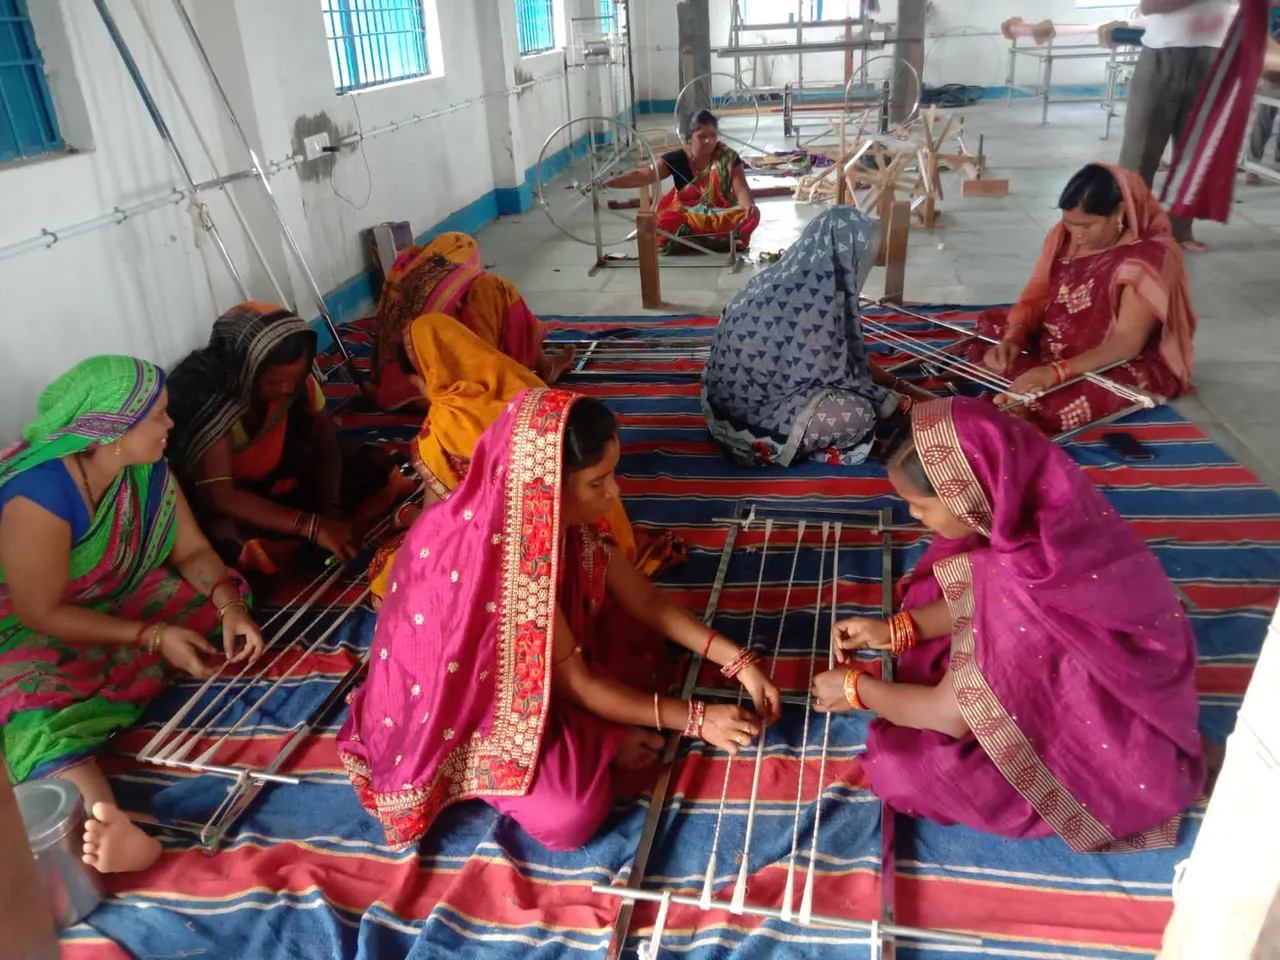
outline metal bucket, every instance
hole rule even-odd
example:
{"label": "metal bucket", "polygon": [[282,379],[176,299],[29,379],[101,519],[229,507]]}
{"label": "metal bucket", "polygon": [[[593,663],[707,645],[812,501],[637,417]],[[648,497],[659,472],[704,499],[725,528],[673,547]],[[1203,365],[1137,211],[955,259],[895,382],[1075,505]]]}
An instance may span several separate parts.
{"label": "metal bucket", "polygon": [[37,880],[44,887],[51,912],[59,929],[74,925],[90,914],[103,899],[99,873],[82,860],[83,838],[86,816],[82,797],[75,785],[63,779],[51,778],[20,784],[14,790],[35,864]]}

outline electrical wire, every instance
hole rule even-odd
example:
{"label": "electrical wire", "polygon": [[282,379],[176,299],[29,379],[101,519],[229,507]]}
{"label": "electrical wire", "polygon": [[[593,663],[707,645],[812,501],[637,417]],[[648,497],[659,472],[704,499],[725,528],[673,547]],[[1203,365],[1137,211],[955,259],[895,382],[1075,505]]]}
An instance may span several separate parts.
{"label": "electrical wire", "polygon": [[360,154],[364,163],[367,183],[366,196],[361,203],[357,204],[339,190],[334,180],[334,172],[337,166],[339,147],[329,148],[333,155],[333,161],[329,171],[329,182],[331,189],[336,197],[356,210],[362,210],[366,208],[371,200],[372,190],[372,177],[370,164],[366,152],[362,119],[359,112],[358,97],[353,95],[351,99],[356,118],[357,130],[359,137],[358,145]]}

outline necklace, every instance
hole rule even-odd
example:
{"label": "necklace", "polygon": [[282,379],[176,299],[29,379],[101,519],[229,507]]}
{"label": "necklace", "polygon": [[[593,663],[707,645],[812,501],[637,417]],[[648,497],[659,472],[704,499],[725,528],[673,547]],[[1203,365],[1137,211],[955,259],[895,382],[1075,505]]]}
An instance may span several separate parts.
{"label": "necklace", "polygon": [[80,476],[83,491],[87,499],[91,515],[95,513],[98,505],[96,500],[93,495],[91,487],[83,461],[80,454],[75,454],[73,458],[77,466]]}

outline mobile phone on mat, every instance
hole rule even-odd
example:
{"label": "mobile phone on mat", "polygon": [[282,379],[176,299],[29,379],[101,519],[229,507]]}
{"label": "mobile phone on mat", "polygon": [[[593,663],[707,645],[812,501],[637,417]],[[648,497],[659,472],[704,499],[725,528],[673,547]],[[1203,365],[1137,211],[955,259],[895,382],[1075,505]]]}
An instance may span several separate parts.
{"label": "mobile phone on mat", "polygon": [[1154,452],[1131,435],[1123,432],[1109,432],[1102,435],[1103,442],[1122,459],[1128,461],[1148,461],[1156,459]]}

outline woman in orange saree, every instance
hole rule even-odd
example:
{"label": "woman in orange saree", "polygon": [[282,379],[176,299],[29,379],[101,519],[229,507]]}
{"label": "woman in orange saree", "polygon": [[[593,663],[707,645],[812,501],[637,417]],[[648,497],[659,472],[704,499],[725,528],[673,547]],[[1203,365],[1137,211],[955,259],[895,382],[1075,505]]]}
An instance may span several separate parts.
{"label": "woman in orange saree", "polygon": [[[746,180],[744,164],[736,152],[719,140],[718,118],[711,112],[703,109],[692,118],[685,147],[665,154],[657,161],[657,172],[660,180],[672,177],[675,185],[659,202],[656,212],[659,250],[665,253],[679,252],[685,245],[672,238],[693,237],[699,246],[717,251],[730,249],[732,234],[737,234],[737,250],[749,248],[751,235],[760,222],[760,214]],[[642,186],[653,181],[653,170],[643,169],[608,180],[604,186],[621,188]]]}
{"label": "woman in orange saree", "polygon": [[[1012,393],[1035,394],[1084,373],[1104,370],[1107,378],[1163,399],[1179,396],[1190,388],[1196,318],[1192,308],[1182,251],[1173,237],[1171,222],[1139,175],[1118,167],[1089,163],[1069,181],[1059,200],[1063,220],[1050,231],[1032,277],[1015,305],[987,311],[978,324],[978,332],[999,344],[975,343],[970,358],[1011,379]],[[1052,436],[1123,411],[1131,401],[1097,384],[1082,381],[1031,401],[1017,411]]]}
{"label": "woman in orange saree", "polygon": [[[397,358],[402,372],[429,407],[420,434],[411,442],[410,460],[426,486],[427,506],[448,499],[467,475],[474,452],[484,431],[494,424],[521,391],[545,386],[531,371],[487,344],[451,316],[428,313],[413,321]],[[611,502],[608,519],[617,550],[647,576],[667,565],[676,554],[676,544],[670,536],[653,538],[638,550],[636,536],[619,498]],[[385,593],[385,576],[399,546],[399,538],[380,550],[371,568],[374,595],[380,599]]]}
{"label": "woman in orange saree", "polygon": [[513,284],[484,270],[477,242],[468,235],[447,232],[420,246],[409,247],[400,253],[385,279],[375,318],[374,356],[371,376],[374,401],[388,411],[419,400],[418,392],[401,371],[396,357],[410,324],[422,314],[437,313],[453,317],[485,343],[534,373],[547,383],[554,383],[572,360],[573,350],[551,357],[542,350],[543,328]]}

